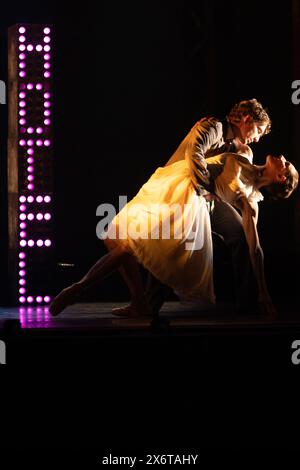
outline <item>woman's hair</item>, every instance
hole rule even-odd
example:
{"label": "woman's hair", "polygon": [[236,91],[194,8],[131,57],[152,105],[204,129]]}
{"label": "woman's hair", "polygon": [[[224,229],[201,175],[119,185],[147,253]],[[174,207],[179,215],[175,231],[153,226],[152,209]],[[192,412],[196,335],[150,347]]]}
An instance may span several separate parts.
{"label": "woman's hair", "polygon": [[239,123],[243,116],[250,115],[254,121],[266,124],[266,129],[264,134],[268,134],[271,129],[271,121],[266,109],[263,108],[262,104],[255,99],[245,100],[238,103],[233,106],[231,110],[227,116],[228,121],[233,123]]}
{"label": "woman's hair", "polygon": [[293,165],[288,165],[288,170],[286,174],[286,181],[279,183],[281,182],[272,183],[264,188],[269,192],[271,200],[276,200],[286,198],[290,196],[293,191],[297,188],[299,179],[299,175],[297,171]]}

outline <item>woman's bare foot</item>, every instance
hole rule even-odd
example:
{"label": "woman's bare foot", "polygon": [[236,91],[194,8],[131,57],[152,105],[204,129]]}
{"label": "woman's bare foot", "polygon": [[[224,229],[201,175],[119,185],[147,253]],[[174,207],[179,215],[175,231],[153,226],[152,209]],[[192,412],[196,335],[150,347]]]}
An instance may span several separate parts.
{"label": "woman's bare foot", "polygon": [[64,310],[68,305],[72,305],[74,302],[76,298],[80,293],[82,289],[81,288],[78,284],[74,284],[62,290],[53,300],[49,307],[49,312],[50,312],[52,316],[56,316]]}
{"label": "woman's bare foot", "polygon": [[152,317],[153,315],[152,311],[149,306],[146,302],[136,303],[138,302],[130,302],[132,303],[128,305],[123,307],[118,307],[111,310],[113,314],[121,317],[130,318],[142,317],[146,316],[148,317]]}

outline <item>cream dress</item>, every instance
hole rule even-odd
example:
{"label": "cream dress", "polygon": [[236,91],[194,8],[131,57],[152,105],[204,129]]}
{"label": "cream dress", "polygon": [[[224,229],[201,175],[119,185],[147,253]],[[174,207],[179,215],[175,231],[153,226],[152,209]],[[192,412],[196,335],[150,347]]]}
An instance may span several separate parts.
{"label": "cream dress", "polygon": [[[101,238],[109,237],[128,244],[137,260],[158,279],[163,283],[171,287],[181,300],[196,301],[206,305],[215,304],[215,298],[213,282],[213,251],[209,208],[205,198],[197,195],[191,183],[190,168],[186,160],[181,160],[164,167],[159,167],[137,194],[115,217],[109,225],[107,230],[102,233]],[[239,162],[237,154],[225,153],[206,159],[210,172],[215,181],[215,192],[223,200],[232,204],[244,194],[250,199],[258,201],[262,199],[261,193],[255,189],[253,182],[254,178],[251,163]]]}

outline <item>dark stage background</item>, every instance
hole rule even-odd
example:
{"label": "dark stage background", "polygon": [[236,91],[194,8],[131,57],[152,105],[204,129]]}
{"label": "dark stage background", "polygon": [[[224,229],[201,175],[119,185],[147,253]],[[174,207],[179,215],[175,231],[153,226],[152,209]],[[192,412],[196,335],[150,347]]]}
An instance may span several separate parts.
{"label": "dark stage background", "polygon": [[[77,278],[106,250],[96,236],[96,207],[103,202],[118,204],[118,195],[133,196],[156,168],[164,164],[196,120],[206,115],[224,116],[237,100],[255,97],[269,109],[273,122],[272,133],[253,148],[256,162],[261,163],[268,152],[283,153],[295,162],[298,158],[293,151],[293,114],[295,106],[291,101],[291,81],[298,78],[293,76],[292,45],[292,2],[251,2],[251,6],[238,1],[214,2],[177,0],[170,2],[145,1],[141,2],[86,2],[69,6],[60,2],[42,2],[12,3],[1,8],[1,44],[0,79],[7,80],[6,31],[8,26],[20,22],[41,22],[54,24],[54,81],[55,177],[54,200],[56,261],[74,264],[73,268],[56,267],[54,292]],[[296,197],[289,201],[277,204],[261,203],[260,230],[271,291],[276,293],[280,282],[280,291],[289,294],[293,285],[296,249],[294,237],[294,208]],[[7,106],[1,105],[1,269],[2,285],[7,283],[6,134]],[[99,288],[89,292],[85,300],[125,300],[129,295],[117,273]],[[2,302],[9,302],[4,288]]]}
{"label": "dark stage background", "polygon": [[[294,63],[300,49],[294,49],[300,30],[293,29],[292,5],[299,1],[191,1],[89,2],[71,3],[45,0],[41,2],[26,1],[0,4],[0,79],[7,81],[7,27],[16,23],[52,23],[54,28],[53,76],[54,80],[55,172],[54,200],[56,269],[52,287],[54,293],[80,275],[105,252],[102,242],[96,238],[96,207],[103,202],[117,204],[119,195],[133,196],[156,168],[166,162],[195,121],[208,114],[223,117],[236,101],[255,97],[268,107],[273,121],[273,132],[253,147],[256,162],[261,163],[267,153],[283,153],[299,166],[300,158],[297,152],[297,107],[291,103],[292,81],[300,78]],[[66,338],[65,357],[59,357],[62,347],[57,334],[50,344],[55,354],[51,369],[47,365],[32,369],[23,361],[11,380],[3,381],[1,423],[10,444],[76,447],[85,442],[111,449],[117,444],[128,443],[127,452],[139,441],[151,451],[150,445],[158,435],[166,453],[173,446],[188,452],[192,445],[199,447],[205,435],[210,447],[222,443],[234,449],[237,441],[249,449],[252,442],[273,447],[285,439],[296,451],[299,441],[297,408],[299,393],[296,384],[298,370],[290,362],[290,336],[271,335],[267,332],[231,336],[214,333],[209,337],[183,338],[182,343],[174,342],[172,336],[136,341],[96,337],[89,348],[86,343]],[[298,193],[288,201],[272,204],[266,200],[260,204],[260,231],[270,289],[276,301],[299,301],[297,284],[299,239],[294,222]],[[1,104],[0,153],[1,292],[0,305],[9,304],[7,254],[7,182],[6,171],[7,107]],[[117,273],[99,288],[87,293],[83,301],[125,300],[129,295]],[[32,338],[32,351],[43,363],[43,336],[38,343]],[[75,264],[74,268],[58,267],[61,262]],[[47,461],[53,449],[41,457]],[[86,362],[89,351],[97,352]],[[75,360],[71,355],[78,343]],[[5,423],[2,415],[6,410],[8,417]],[[280,353],[285,345],[287,357]]]}

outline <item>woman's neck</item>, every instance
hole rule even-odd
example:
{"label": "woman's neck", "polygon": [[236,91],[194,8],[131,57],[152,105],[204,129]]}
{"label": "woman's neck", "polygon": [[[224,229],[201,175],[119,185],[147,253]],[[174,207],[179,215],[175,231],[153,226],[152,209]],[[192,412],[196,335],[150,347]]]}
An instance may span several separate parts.
{"label": "woman's neck", "polygon": [[253,165],[257,171],[257,179],[256,184],[257,188],[261,188],[261,187],[269,185],[272,181],[272,178],[267,174],[266,169],[266,165]]}

